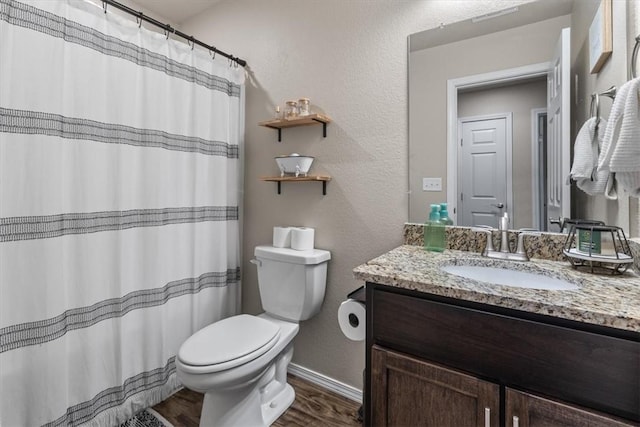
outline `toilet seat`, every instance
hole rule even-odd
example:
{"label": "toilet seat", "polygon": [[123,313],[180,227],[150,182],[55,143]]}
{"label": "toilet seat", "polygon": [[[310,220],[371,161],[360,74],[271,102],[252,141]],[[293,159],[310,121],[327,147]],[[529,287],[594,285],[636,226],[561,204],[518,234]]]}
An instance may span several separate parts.
{"label": "toilet seat", "polygon": [[244,314],[230,317],[214,323],[198,331],[184,342],[179,351],[177,357],[185,369],[193,368],[193,371],[201,374],[222,371],[242,365],[262,355],[272,348],[278,340],[280,335],[280,327],[275,323],[259,317]]}

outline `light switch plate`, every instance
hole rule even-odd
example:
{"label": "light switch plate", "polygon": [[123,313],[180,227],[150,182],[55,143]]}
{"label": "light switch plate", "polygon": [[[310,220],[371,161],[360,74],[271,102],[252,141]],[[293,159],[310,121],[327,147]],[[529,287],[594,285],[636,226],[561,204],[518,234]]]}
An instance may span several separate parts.
{"label": "light switch plate", "polygon": [[433,192],[442,191],[442,178],[438,177],[436,178],[423,178],[423,186],[422,184],[423,191],[428,191]]}

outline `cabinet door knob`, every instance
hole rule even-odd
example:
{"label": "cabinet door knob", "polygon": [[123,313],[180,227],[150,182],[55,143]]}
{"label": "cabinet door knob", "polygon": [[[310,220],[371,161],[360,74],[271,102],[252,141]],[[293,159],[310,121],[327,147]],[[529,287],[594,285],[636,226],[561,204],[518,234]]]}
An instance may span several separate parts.
{"label": "cabinet door knob", "polygon": [[515,416],[513,416],[513,427],[519,427],[519,417]]}
{"label": "cabinet door knob", "polygon": [[490,408],[486,407],[485,408],[485,427],[491,427],[491,412]]}

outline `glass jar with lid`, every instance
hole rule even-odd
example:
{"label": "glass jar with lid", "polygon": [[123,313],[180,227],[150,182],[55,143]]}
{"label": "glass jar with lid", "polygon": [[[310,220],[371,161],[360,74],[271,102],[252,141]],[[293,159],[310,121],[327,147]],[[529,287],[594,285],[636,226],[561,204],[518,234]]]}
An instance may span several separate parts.
{"label": "glass jar with lid", "polygon": [[306,116],[310,114],[310,102],[309,98],[300,98],[298,101],[298,105],[299,115],[302,116]]}
{"label": "glass jar with lid", "polygon": [[286,101],[286,104],[284,114],[285,118],[288,119],[294,118],[298,116],[298,106],[296,101]]}

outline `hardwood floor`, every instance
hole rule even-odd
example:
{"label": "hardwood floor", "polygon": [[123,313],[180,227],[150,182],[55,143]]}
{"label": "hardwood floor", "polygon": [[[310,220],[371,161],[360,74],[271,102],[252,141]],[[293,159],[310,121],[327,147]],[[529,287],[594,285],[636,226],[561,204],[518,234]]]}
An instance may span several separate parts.
{"label": "hardwood floor", "polygon": [[[272,425],[276,427],[309,427],[314,426],[335,427],[362,426],[358,419],[358,412],[359,404],[290,374],[289,381],[297,394],[293,405]],[[198,427],[200,414],[202,406],[203,395],[188,389],[184,389],[152,408],[177,427]]]}

